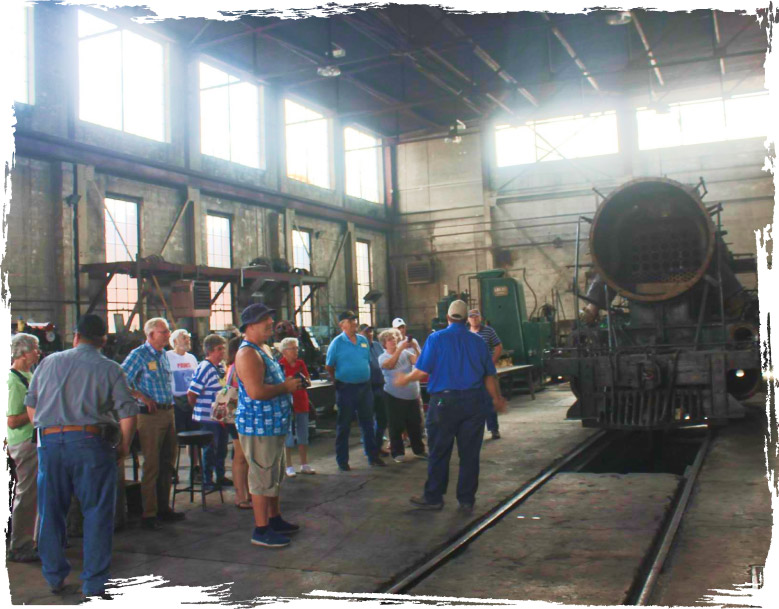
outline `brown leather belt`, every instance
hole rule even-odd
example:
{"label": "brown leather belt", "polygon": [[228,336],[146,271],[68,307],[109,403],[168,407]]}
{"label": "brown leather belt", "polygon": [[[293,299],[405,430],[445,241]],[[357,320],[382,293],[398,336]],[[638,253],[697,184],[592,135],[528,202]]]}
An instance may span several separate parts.
{"label": "brown leather belt", "polygon": [[80,431],[90,433],[97,435],[101,435],[101,431],[100,427],[93,425],[66,425],[62,426],[49,427],[42,430],[42,435],[47,435],[55,433],[70,432]]}

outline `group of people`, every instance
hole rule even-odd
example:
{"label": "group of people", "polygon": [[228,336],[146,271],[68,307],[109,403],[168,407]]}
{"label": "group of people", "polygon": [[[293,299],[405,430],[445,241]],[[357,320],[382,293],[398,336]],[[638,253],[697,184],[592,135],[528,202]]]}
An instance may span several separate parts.
{"label": "group of people", "polygon": [[[152,529],[185,516],[170,509],[169,499],[177,449],[176,432],[199,427],[212,432],[213,440],[202,458],[203,485],[235,485],[237,507],[253,510],[255,524],[250,543],[273,548],[286,546],[300,527],[282,518],[279,495],[284,477],[316,473],[307,462],[309,400],[305,388],[310,382],[308,371],[298,356],[297,339],[284,339],[278,361],[267,344],[273,335],[275,311],[258,302],[241,311],[241,336],[227,342],[222,336],[210,335],[204,339],[205,359],[198,363],[190,351],[190,335],[181,329],[171,333],[165,318],[150,319],[144,326],[146,341],[129,354],[121,366],[100,354],[107,332],[104,320],[94,315],[83,315],[76,328],[74,348],[45,358],[31,378],[30,370],[40,356],[34,336],[17,334],[12,341],[13,371],[9,377],[9,452],[16,466],[17,482],[9,557],[30,561],[40,557],[44,577],[54,593],[62,590],[71,567],[64,556],[66,536],[65,518],[73,495],[79,501],[84,517],[84,562],[82,591],[85,596],[104,595],[110,564],[117,478],[137,428],[144,459],[142,483],[143,527]],[[348,442],[351,423],[356,414],[361,428],[365,453],[371,466],[385,466],[384,455],[402,463],[405,457],[404,433],[415,456],[428,460],[428,478],[422,496],[410,498],[417,509],[441,509],[448,481],[449,459],[456,440],[461,464],[456,496],[462,509],[472,509],[476,493],[483,429],[489,412],[505,408],[487,342],[469,325],[466,304],[457,300],[448,308],[449,327],[428,337],[424,349],[406,333],[405,322],[399,318],[375,340],[371,326],[358,327],[356,314],[347,310],[339,316],[340,333],[328,347],[326,367],[335,384],[337,409],[336,459],[339,470],[350,471]],[[226,384],[238,387],[234,426],[212,418],[210,409],[216,394]],[[419,381],[427,377],[430,396],[427,425],[428,452],[424,445]],[[226,478],[224,465],[229,437],[234,443],[233,482]],[[298,473],[291,464],[293,446],[298,445],[301,465]],[[389,428],[389,454],[382,450],[384,433]],[[37,460],[33,434],[37,430]],[[37,525],[34,518],[37,488]]]}

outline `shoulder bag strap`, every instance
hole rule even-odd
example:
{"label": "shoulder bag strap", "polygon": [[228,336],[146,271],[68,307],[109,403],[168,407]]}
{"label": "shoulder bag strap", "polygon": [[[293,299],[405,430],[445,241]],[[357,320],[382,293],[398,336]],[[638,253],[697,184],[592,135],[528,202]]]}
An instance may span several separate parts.
{"label": "shoulder bag strap", "polygon": [[16,375],[23,384],[24,384],[25,388],[29,389],[29,383],[26,377],[18,371],[15,369],[11,368],[10,371]]}

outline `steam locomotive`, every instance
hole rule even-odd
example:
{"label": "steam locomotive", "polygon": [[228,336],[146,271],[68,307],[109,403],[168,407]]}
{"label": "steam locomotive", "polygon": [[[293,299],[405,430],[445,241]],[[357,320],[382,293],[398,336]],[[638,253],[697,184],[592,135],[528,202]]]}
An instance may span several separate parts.
{"label": "steam locomotive", "polygon": [[[640,178],[624,184],[603,200],[590,222],[589,246],[595,277],[585,295],[575,294],[587,303],[565,346],[546,352],[544,364],[547,374],[569,378],[576,401],[568,412],[568,418],[580,418],[584,426],[612,429],[661,430],[690,425],[722,423],[745,414],[741,402],[757,391],[762,381],[758,338],[759,316],[756,291],[745,290],[737,278],[738,273],[757,271],[754,257],[734,256],[724,243],[720,204],[707,207],[702,200],[707,191],[703,179],[694,188],[666,178]],[[578,293],[578,257],[574,290]]]}

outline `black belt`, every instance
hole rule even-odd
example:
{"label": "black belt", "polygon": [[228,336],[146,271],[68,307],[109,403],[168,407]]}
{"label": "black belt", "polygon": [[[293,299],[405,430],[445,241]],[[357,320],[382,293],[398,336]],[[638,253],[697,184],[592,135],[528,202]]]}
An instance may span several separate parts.
{"label": "black belt", "polygon": [[[159,410],[168,410],[174,408],[173,404],[163,404],[155,402],[155,407]],[[139,408],[139,412],[142,414],[150,414],[148,407],[142,404]]]}

